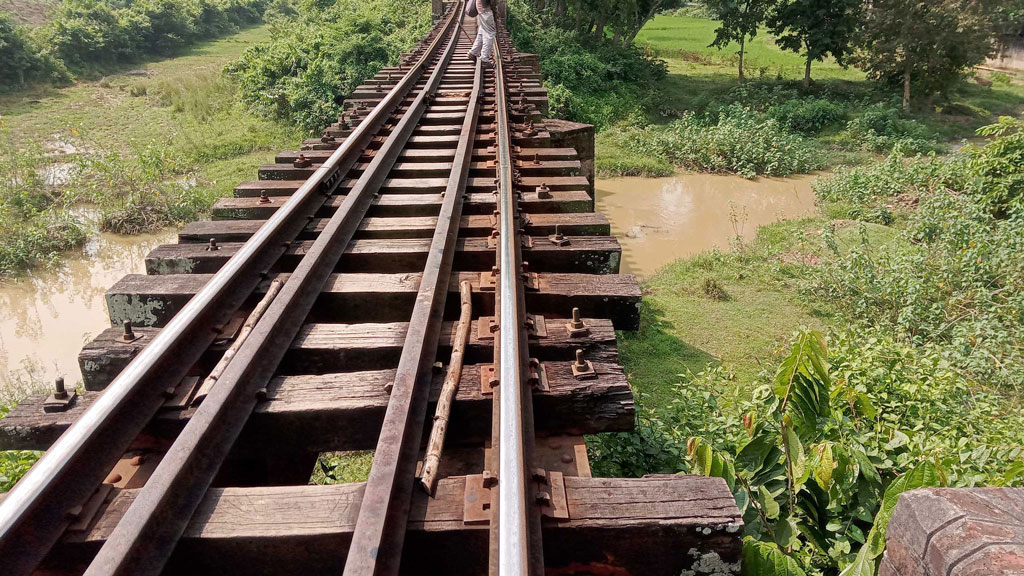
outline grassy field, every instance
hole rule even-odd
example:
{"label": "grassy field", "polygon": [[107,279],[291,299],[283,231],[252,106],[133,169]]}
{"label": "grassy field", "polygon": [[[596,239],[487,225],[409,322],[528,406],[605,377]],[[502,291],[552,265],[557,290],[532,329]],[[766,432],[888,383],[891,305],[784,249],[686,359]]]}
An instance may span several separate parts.
{"label": "grassy field", "polygon": [[[805,295],[807,267],[827,259],[820,233],[830,218],[816,217],[782,222],[759,228],[756,240],[734,252],[711,252],[676,261],[645,282],[641,330],[621,333],[620,344],[623,363],[646,408],[660,408],[671,403],[679,385],[685,386],[699,373],[720,366],[729,371],[733,387],[723,391],[726,396],[747,397],[763,370],[773,370],[794,332],[801,327],[823,331],[836,322],[836,311],[830,304]],[[881,247],[897,241],[895,228],[870,224],[866,226],[872,244]],[[836,239],[843,250],[858,243],[858,230],[852,226],[840,226]]]}
{"label": "grassy field", "polygon": [[[263,26],[244,30],[235,35],[197,46],[181,57],[154,62],[93,82],[82,82],[67,88],[37,89],[0,98],[0,105],[6,126],[12,130],[23,145],[38,144],[53,147],[59,141],[69,142],[77,148],[111,150],[127,153],[140,145],[158,142],[200,158],[231,163],[244,153],[257,153],[285,143],[295,144],[296,134],[287,128],[260,120],[245,112],[232,98],[234,88],[221,74],[221,69],[248,47],[269,38],[270,28]],[[221,166],[197,166],[200,175],[224,173]],[[250,167],[254,168],[256,160],[267,155],[256,154]]]}
{"label": "grassy field", "polygon": [[16,159],[39,173],[64,172],[68,177],[55,183],[36,182],[22,187],[4,185],[3,195],[15,203],[45,197],[48,208],[44,214],[25,217],[10,212],[0,219],[0,227],[6,236],[26,239],[0,256],[0,274],[11,274],[40,263],[59,259],[59,251],[81,241],[81,235],[73,236],[63,245],[48,248],[35,241],[42,217],[62,218],[82,201],[99,207],[94,222],[85,222],[85,227],[132,233],[196,218],[217,198],[230,194],[235,183],[254,178],[257,165],[269,161],[276,150],[297,145],[302,135],[295,128],[255,117],[238,101],[236,84],[222,73],[222,68],[249,47],[270,37],[269,27],[261,26],[240,31],[234,35],[195,46],[179,57],[153,62],[94,81],[81,82],[66,88],[36,88],[0,97],[0,141],[6,161]]}
{"label": "grassy field", "polygon": [[[800,55],[777,47],[768,33],[763,30],[747,47],[745,61],[746,87],[742,89],[738,77],[738,45],[732,44],[723,49],[710,48],[718,22],[700,18],[660,15],[650,22],[637,37],[636,44],[668,63],[668,74],[660,83],[661,96],[652,117],[655,126],[662,126],[688,112],[700,115],[734,102],[763,112],[772,105],[815,98],[836,102],[844,108],[847,120],[856,119],[871,106],[899,107],[898,94],[893,90],[866,79],[862,72],[852,67],[844,68],[831,59],[814,63],[812,70],[813,85],[809,90],[802,87],[804,60]],[[985,88],[967,80],[945,98],[936,96],[930,103],[919,102],[906,117],[937,149],[946,149],[963,139],[975,137],[975,130],[1002,115],[1018,115],[1024,112],[1024,78],[1016,77],[1008,83]],[[672,166],[649,155],[640,154],[624,145],[621,128],[604,131],[598,138],[598,172],[608,175],[664,175]],[[863,163],[879,157],[877,151],[863,149],[848,142],[844,120],[808,136],[818,142],[830,165]]]}

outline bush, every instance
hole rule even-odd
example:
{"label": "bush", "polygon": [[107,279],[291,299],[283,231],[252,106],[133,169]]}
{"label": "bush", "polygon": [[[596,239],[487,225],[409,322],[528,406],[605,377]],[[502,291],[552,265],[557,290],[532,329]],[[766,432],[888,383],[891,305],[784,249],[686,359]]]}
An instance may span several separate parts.
{"label": "bush", "polygon": [[414,0],[379,0],[352,5],[345,3],[300,7],[300,18],[276,21],[273,40],[250,48],[227,69],[239,81],[241,97],[251,110],[264,117],[287,120],[310,131],[317,131],[337,119],[343,101],[356,87],[383,67],[397,62],[402,52],[413,46],[430,28],[430,5]]}
{"label": "bush", "polygon": [[598,40],[593,37],[558,27],[558,22],[550,21],[523,0],[513,0],[508,3],[508,24],[510,33],[520,51],[539,54],[546,86],[549,90],[551,115],[570,120],[594,124],[601,131],[624,119],[643,115],[645,110],[652,108],[657,100],[657,83],[668,73],[665,61],[647,57],[636,47],[623,47],[608,40]]}
{"label": "bush", "polygon": [[862,115],[850,121],[841,136],[841,142],[853,147],[880,153],[898,152],[911,154],[938,151],[938,135],[929,131],[926,127],[910,119],[905,118],[901,109],[877,103],[867,108]]}
{"label": "bush", "polygon": [[98,152],[79,158],[78,163],[82,174],[81,191],[83,198],[99,208],[99,226],[101,230],[125,234],[134,234],[192,221],[209,211],[216,198],[212,191],[199,186],[187,169],[187,159],[154,142],[125,157],[117,152]]}
{"label": "bush", "polygon": [[60,253],[83,243],[87,235],[84,223],[67,211],[68,205],[59,191],[47,186],[41,174],[45,158],[40,150],[19,150],[11,138],[9,131],[0,128],[0,235],[4,240],[0,245],[0,277],[16,275],[37,264],[48,264],[56,261]]}
{"label": "bush", "polygon": [[10,15],[0,11],[0,90],[22,87],[29,82],[66,82],[69,78],[67,72],[61,64],[41,51],[26,29],[14,22]]}
{"label": "bush", "polygon": [[885,330],[847,331],[835,333],[828,348],[822,335],[802,330],[793,340],[790,352],[773,373],[764,373],[750,398],[729,399],[723,391],[732,387],[729,374],[722,366],[694,377],[685,386],[679,383],[673,403],[658,410],[641,409],[636,431],[588,438],[595,474],[636,476],[677,471],[723,477],[733,491],[744,520],[744,569],[756,571],[764,557],[792,563],[799,572],[834,574],[860,561],[864,574],[872,574],[883,548],[887,517],[880,512],[904,490],[931,485],[1021,485],[1024,475],[1024,434],[1003,396],[973,388],[950,364],[941,349],[922,349],[897,342]]}
{"label": "bush", "polygon": [[906,159],[897,154],[893,154],[883,161],[864,166],[837,169],[834,175],[814,181],[813,187],[819,200],[829,203],[829,211],[834,217],[889,224],[894,216],[886,206],[899,197],[905,205],[913,206],[921,196],[938,186],[957,186],[958,172],[945,162],[938,160],[933,156]]}
{"label": "bush", "polygon": [[774,120],[766,120],[748,108],[732,105],[719,111],[716,119],[711,115],[701,118],[689,113],[664,128],[655,127],[633,131],[627,141],[630,148],[638,154],[659,158],[697,170],[712,172],[731,172],[750,178],[760,175],[781,176],[812,171],[823,167],[823,159],[811,143],[802,137],[784,129]]}
{"label": "bush", "polygon": [[1001,124],[982,130],[995,138],[984,147],[968,147],[962,155],[948,159],[889,160],[871,167],[842,172],[816,188],[819,197],[831,201],[842,201],[869,211],[881,198],[912,194],[920,204],[909,216],[902,244],[881,250],[863,243],[823,267],[815,289],[822,299],[836,303],[860,323],[887,330],[916,345],[940,348],[950,366],[968,381],[1015,390],[1024,379],[1024,352],[1019,344],[1024,340],[1024,268],[1018,256],[1024,245],[1024,210],[1020,199],[1024,181],[1024,140],[1017,121],[1005,119]]}
{"label": "bush", "polygon": [[795,99],[771,106],[767,111],[767,117],[774,120],[781,126],[789,130],[807,135],[817,134],[827,127],[840,122],[845,119],[846,113],[844,106],[827,99],[809,98],[805,99]]}
{"label": "bush", "polygon": [[147,56],[166,56],[176,53],[188,45],[236,30],[240,26],[258,22],[269,0],[142,0],[125,4],[111,0],[64,0],[55,11],[52,22],[42,30],[46,49],[71,70],[80,73],[93,73],[112,66],[136,62]]}

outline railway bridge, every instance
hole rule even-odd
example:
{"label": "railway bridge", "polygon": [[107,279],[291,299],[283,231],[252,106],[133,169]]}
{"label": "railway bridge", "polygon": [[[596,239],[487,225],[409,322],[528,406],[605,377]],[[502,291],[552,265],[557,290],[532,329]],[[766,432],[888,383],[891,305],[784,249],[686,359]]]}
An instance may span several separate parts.
{"label": "railway bridge", "polygon": [[[43,449],[47,453],[0,503],[0,569],[5,575],[46,574],[562,574],[637,575],[726,574],[738,571],[742,522],[724,480],[681,475],[618,479],[591,477],[584,434],[631,430],[635,419],[634,396],[617,356],[616,331],[637,329],[641,292],[635,277],[619,274],[620,248],[604,216],[594,212],[592,128],[549,118],[536,56],[516,52],[501,24],[493,69],[465,57],[476,31],[461,1],[438,4],[434,29],[394,67],[385,68],[352,93],[338,122],[258,169],[258,180],[241,183],[213,208],[213,219],[185,226],[176,244],[157,247],[146,257],[146,275],[127,275],[106,294],[111,327],[83,347],[84,391],[59,384],[51,394],[27,399],[0,422],[0,449]],[[309,480],[322,452],[374,450],[368,482],[317,486]]]}

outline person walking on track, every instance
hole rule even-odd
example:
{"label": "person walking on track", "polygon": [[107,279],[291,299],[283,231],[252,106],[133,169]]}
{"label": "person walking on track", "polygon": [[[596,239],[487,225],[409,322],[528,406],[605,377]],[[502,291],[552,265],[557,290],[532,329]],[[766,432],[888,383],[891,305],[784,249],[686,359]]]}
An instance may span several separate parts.
{"label": "person walking on track", "polygon": [[480,58],[487,66],[493,66],[492,53],[496,32],[496,25],[494,12],[491,5],[491,0],[470,0],[467,6],[467,13],[471,15],[476,12],[478,32],[473,46],[469,53],[469,57],[473,60]]}

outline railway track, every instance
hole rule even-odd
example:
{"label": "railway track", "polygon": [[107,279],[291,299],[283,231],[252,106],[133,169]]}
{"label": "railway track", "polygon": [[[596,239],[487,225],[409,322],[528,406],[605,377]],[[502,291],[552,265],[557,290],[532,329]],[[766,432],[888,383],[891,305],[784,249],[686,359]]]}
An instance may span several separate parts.
{"label": "railway track", "polygon": [[[546,95],[529,57],[517,54],[502,29],[493,70],[465,57],[476,29],[456,1],[416,49],[353,92],[338,123],[260,170],[260,181],[244,183],[214,208],[215,219],[186,226],[175,245],[160,246],[146,258],[147,275],[127,276],[107,293],[112,327],[86,346],[81,355],[85,390],[28,399],[0,421],[0,448],[44,449],[48,452],[0,503],[0,560],[4,574],[316,573],[375,574],[678,574],[699,565],[721,572],[738,559],[740,518],[724,481],[703,477],[591,478],[583,434],[631,429],[635,417],[632,393],[618,362],[614,331],[638,327],[640,291],[633,277],[618,274],[620,250],[605,219],[593,211],[593,189],[574,148],[552,146],[557,137],[545,127]],[[321,452],[374,449],[373,463],[366,483],[316,486],[307,482]]]}

